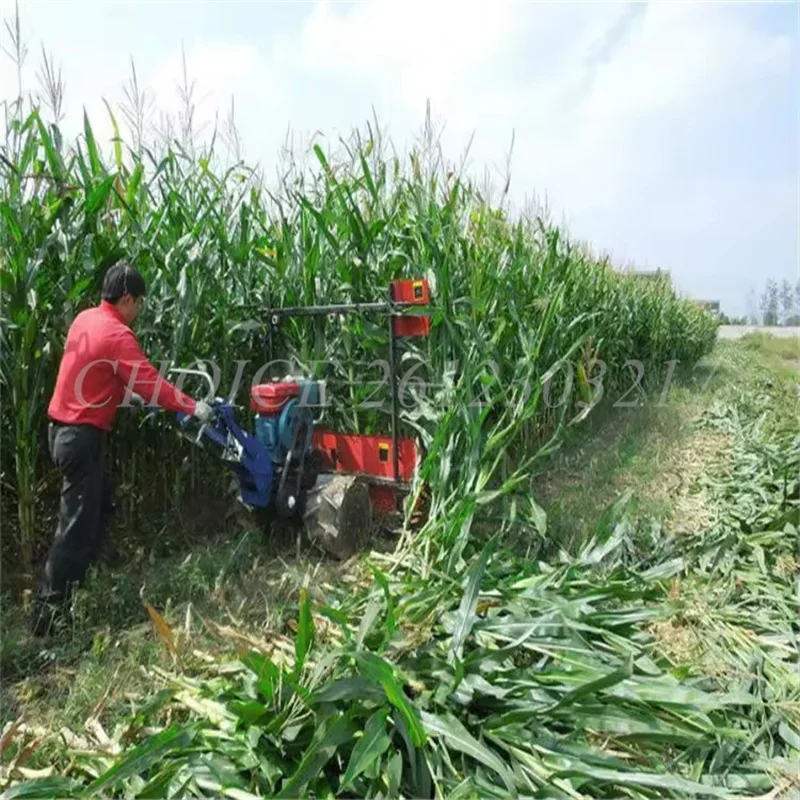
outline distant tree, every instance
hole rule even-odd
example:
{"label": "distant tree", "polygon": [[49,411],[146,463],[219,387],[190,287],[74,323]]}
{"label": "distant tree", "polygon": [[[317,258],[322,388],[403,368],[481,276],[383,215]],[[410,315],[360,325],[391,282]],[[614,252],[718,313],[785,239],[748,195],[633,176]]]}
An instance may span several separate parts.
{"label": "distant tree", "polygon": [[719,321],[721,325],[744,326],[751,324],[747,316],[729,316],[722,312],[719,316]]}
{"label": "distant tree", "polygon": [[777,282],[770,278],[767,282],[765,291],[760,299],[759,306],[761,313],[761,323],[765,326],[775,326],[779,324],[779,288]]}
{"label": "distant tree", "polygon": [[793,315],[794,309],[794,290],[788,279],[783,279],[780,286],[780,320],[779,324],[787,325],[789,318]]}
{"label": "distant tree", "polygon": [[747,314],[743,322],[735,322],[729,318],[727,324],[745,324],[769,326],[800,326],[800,280],[793,286],[789,280],[784,278],[779,282],[773,279],[768,279],[763,292],[758,296],[755,290],[751,288],[748,293],[746,302]]}

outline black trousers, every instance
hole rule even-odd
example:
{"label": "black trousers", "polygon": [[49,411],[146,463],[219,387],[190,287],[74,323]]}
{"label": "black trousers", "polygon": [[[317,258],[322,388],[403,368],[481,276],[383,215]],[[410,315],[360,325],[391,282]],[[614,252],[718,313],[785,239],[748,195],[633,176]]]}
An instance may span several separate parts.
{"label": "black trousers", "polygon": [[37,590],[37,599],[52,603],[60,603],[66,600],[72,587],[82,582],[89,566],[103,547],[108,519],[113,511],[113,491],[105,466],[105,432],[90,425],[60,425],[51,423],[49,427],[49,448],[52,459],[62,474],[63,478],[58,525]]}

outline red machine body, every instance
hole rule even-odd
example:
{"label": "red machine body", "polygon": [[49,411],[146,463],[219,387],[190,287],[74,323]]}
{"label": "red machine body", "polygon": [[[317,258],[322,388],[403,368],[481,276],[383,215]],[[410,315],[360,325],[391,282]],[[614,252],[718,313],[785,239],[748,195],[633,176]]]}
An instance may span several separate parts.
{"label": "red machine body", "polygon": [[250,396],[251,408],[254,412],[270,416],[278,414],[290,399],[299,397],[301,389],[299,383],[272,382],[252,387]]}
{"label": "red machine body", "polygon": [[[370,494],[374,508],[382,512],[392,512],[396,505],[395,486],[393,480],[393,458],[391,437],[374,435],[344,434],[319,429],[314,432],[311,446],[320,453],[324,471],[363,475],[370,483]],[[407,484],[412,479],[418,456],[416,442],[410,437],[398,437],[398,480]]]}

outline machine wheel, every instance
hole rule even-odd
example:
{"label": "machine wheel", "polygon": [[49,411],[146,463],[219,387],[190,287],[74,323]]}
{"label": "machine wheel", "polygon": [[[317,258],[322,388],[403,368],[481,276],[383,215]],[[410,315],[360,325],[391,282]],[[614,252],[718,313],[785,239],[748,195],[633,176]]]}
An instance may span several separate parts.
{"label": "machine wheel", "polygon": [[309,493],[304,515],[306,531],[309,539],[340,560],[348,559],[357,551],[371,529],[372,517],[372,506],[367,485],[352,475],[326,475],[321,476],[313,490]]}

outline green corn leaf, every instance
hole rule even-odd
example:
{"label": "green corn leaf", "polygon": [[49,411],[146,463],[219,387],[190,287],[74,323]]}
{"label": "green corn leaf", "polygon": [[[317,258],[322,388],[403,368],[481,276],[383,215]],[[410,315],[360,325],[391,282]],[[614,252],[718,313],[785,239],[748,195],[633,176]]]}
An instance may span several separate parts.
{"label": "green corn leaf", "polygon": [[361,677],[354,676],[335,680],[313,693],[309,699],[310,704],[334,703],[342,701],[371,700],[382,700],[386,693],[373,682]]}
{"label": "green corn leaf", "polygon": [[677,706],[694,709],[699,712],[711,712],[722,708],[728,703],[737,704],[753,702],[749,695],[737,696],[713,695],[691,687],[679,684],[676,680],[665,677],[659,679],[634,677],[609,687],[609,694],[618,698],[643,702],[660,703],[669,706]]}
{"label": "green corn leaf", "polygon": [[483,550],[478,560],[470,569],[468,573],[469,577],[456,618],[456,624],[449,651],[449,659],[451,663],[456,659],[461,660],[463,653],[463,646],[471,632],[477,616],[476,611],[480,587],[491,553],[490,545],[486,545]]}
{"label": "green corn leaf", "polygon": [[784,722],[780,722],[778,729],[778,732],[782,739],[796,751],[800,752],[800,730],[794,730]]}
{"label": "green corn leaf", "polygon": [[642,573],[641,577],[646,582],[650,582],[658,580],[662,580],[676,576],[683,572],[686,567],[686,560],[682,557],[676,557],[676,558],[666,561],[651,568]]}
{"label": "green corn leaf", "polygon": [[134,775],[140,775],[157,763],[170,753],[182,750],[189,746],[193,738],[193,731],[188,728],[181,728],[171,727],[149,738],[140,745],[136,747],[115,763],[115,765],[86,786],[81,797],[91,797],[107,787],[111,787]]}
{"label": "green corn leaf", "polygon": [[69,291],[67,298],[72,301],[77,299],[80,297],[91,287],[95,280],[93,277],[88,277],[80,280],[73,284]]}
{"label": "green corn leaf", "polygon": [[0,796],[0,800],[8,800],[39,799],[59,797],[67,798],[80,796],[78,793],[81,787],[79,782],[70,778],[59,776],[32,779],[23,783],[19,783],[6,789]]}
{"label": "green corn leaf", "polygon": [[305,787],[319,775],[320,771],[342,745],[350,741],[355,733],[349,720],[343,716],[339,716],[333,723],[328,731],[307,749],[296,770],[286,781],[277,796],[287,798],[302,796]]}
{"label": "green corn leaf", "polygon": [[553,709],[572,704],[590,695],[597,694],[618,684],[624,681],[630,677],[632,673],[632,663],[630,660],[624,667],[610,672],[598,678],[588,681],[582,685],[575,688],[566,693],[559,701]]}
{"label": "green corn leaf", "polygon": [[105,171],[102,165],[94,135],[85,108],[84,111],[84,132],[87,149],[92,175],[96,178]]}
{"label": "green corn leaf", "polygon": [[137,792],[137,798],[141,798],[141,800],[158,800],[169,795],[169,788],[176,776],[185,766],[182,762],[177,760],[167,765],[148,780],[146,784]]}
{"label": "green corn leaf", "polygon": [[383,645],[385,646],[392,638],[397,628],[397,623],[395,613],[395,606],[388,581],[385,575],[377,569],[373,568],[373,575],[383,592],[386,604],[386,613],[385,632]]}
{"label": "green corn leaf", "polygon": [[114,176],[108,176],[98,185],[93,188],[91,192],[87,194],[85,204],[85,217],[90,218],[99,210],[104,206],[108,199],[110,192],[115,180]]}
{"label": "green corn leaf", "polygon": [[121,173],[123,168],[122,147],[122,141],[118,124],[110,104],[105,99],[103,101],[107,108],[112,125],[114,134],[113,138],[114,146],[115,160],[118,172]]}
{"label": "green corn leaf", "polygon": [[247,724],[255,724],[262,720],[264,716],[268,713],[268,710],[263,704],[256,701],[234,701],[230,703],[230,709]]}
{"label": "green corn leaf", "polygon": [[503,781],[511,795],[517,795],[512,774],[496,753],[480,742],[452,715],[440,716],[422,712],[422,720],[428,734],[438,738],[449,748],[465,754],[493,770]]}
{"label": "green corn leaf", "polygon": [[380,709],[368,720],[363,733],[352,752],[351,757],[341,782],[340,789],[344,789],[350,786],[355,779],[365,771],[386,752],[390,745],[391,741],[386,731],[387,709]]}
{"label": "green corn leaf", "polygon": [[64,177],[64,168],[61,158],[54,145],[53,139],[41,119],[37,113],[35,118],[39,131],[41,143],[44,148],[47,161],[51,174],[56,181],[62,181]]}
{"label": "green corn leaf", "polygon": [[0,212],[5,220],[14,240],[17,244],[21,244],[22,240],[22,232],[12,210],[6,201],[3,201],[0,205]]}
{"label": "green corn leaf", "polygon": [[390,757],[386,766],[386,773],[388,777],[388,797],[399,797],[402,778],[402,756],[400,752],[395,752]]}
{"label": "green corn leaf", "polygon": [[661,791],[668,790],[682,793],[691,797],[713,796],[718,797],[729,797],[728,792],[722,788],[702,784],[674,775],[655,773],[615,771],[585,764],[554,773],[552,780],[565,778],[584,777],[601,781],[612,786],[624,787],[639,786],[652,788]]}
{"label": "green corn leaf", "polygon": [[358,650],[362,649],[365,638],[372,629],[378,617],[380,610],[380,602],[377,597],[372,596],[370,599],[365,610],[356,636],[355,645]]}
{"label": "green corn leaf", "polygon": [[266,699],[268,703],[273,699],[276,689],[280,682],[281,676],[281,671],[266,655],[252,650],[243,660],[244,665],[256,676],[258,690]]}
{"label": "green corn leaf", "polygon": [[310,601],[307,589],[300,588],[299,597],[298,629],[295,641],[295,665],[294,672],[295,676],[299,675],[303,667],[307,655],[313,642],[315,630],[310,607]]}
{"label": "green corn leaf", "polygon": [[327,160],[320,146],[316,144],[313,146],[313,150],[318,160],[326,173],[330,173],[330,168]]}
{"label": "green corn leaf", "polygon": [[671,742],[685,746],[701,746],[708,731],[701,726],[677,719],[665,719],[644,709],[640,710],[624,707],[616,707],[610,703],[585,705],[578,709],[570,709],[568,718],[584,730],[615,735],[640,741],[649,741],[654,743]]}
{"label": "green corn leaf", "polygon": [[125,735],[129,736],[134,729],[143,726],[158,711],[174,697],[175,693],[175,689],[162,689],[149,699],[142,707],[137,710],[129,724]]}
{"label": "green corn leaf", "polygon": [[144,173],[144,169],[142,163],[137,163],[131,175],[126,190],[125,199],[127,206],[132,206],[136,198]]}
{"label": "green corn leaf", "polygon": [[378,193],[370,169],[362,151],[359,155],[363,175],[373,201],[374,202],[378,202]]}
{"label": "green corn leaf", "polygon": [[395,709],[393,713],[393,722],[405,746],[406,762],[410,768],[410,789],[413,797],[431,797],[431,786],[432,778],[425,752],[422,748],[418,748],[414,743],[408,726],[403,716]]}
{"label": "green corn leaf", "polygon": [[395,678],[394,670],[390,664],[382,658],[372,653],[362,652],[357,655],[357,662],[362,675],[382,686],[387,698],[401,715],[408,727],[413,744],[417,747],[423,746],[426,739],[425,732],[415,708],[407,699],[402,688]]}
{"label": "green corn leaf", "polygon": [[223,787],[221,790],[222,794],[227,797],[232,798],[232,800],[260,800],[261,796],[243,790],[235,787]]}

